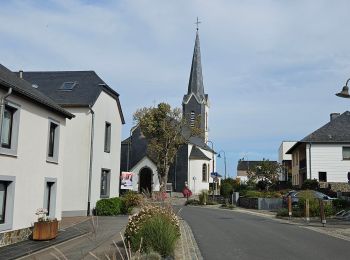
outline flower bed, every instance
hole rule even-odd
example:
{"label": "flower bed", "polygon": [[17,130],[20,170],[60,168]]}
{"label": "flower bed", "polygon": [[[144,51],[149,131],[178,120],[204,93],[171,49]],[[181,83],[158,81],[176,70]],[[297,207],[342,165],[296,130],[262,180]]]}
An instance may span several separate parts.
{"label": "flower bed", "polygon": [[164,207],[149,205],[143,207],[140,212],[129,217],[129,221],[125,231],[125,236],[126,240],[130,245],[132,250],[137,252],[141,247],[141,251],[147,253],[153,251],[157,252],[163,256],[168,256],[172,254],[174,250],[176,242],[180,235],[179,221],[173,210],[169,207]]}

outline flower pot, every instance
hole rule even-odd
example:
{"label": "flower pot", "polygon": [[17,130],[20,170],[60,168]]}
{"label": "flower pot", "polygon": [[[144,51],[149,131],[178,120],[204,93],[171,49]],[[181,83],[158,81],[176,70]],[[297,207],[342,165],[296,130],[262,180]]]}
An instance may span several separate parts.
{"label": "flower pot", "polygon": [[57,220],[53,220],[51,221],[44,221],[36,222],[34,223],[33,234],[33,240],[50,240],[56,238],[58,233],[58,222]]}

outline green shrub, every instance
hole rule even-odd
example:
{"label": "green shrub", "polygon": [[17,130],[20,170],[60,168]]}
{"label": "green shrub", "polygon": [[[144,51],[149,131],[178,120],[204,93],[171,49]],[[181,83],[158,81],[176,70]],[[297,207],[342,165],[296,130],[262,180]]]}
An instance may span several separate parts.
{"label": "green shrub", "polygon": [[246,190],[245,196],[249,198],[257,198],[262,197],[262,192],[253,190],[248,190],[247,192]]}
{"label": "green shrub", "polygon": [[276,216],[279,217],[287,217],[289,216],[289,212],[287,208],[280,208],[282,209],[278,209]]}
{"label": "green shrub", "polygon": [[190,199],[186,201],[185,205],[200,205],[200,201],[198,200],[192,199]]}
{"label": "green shrub", "polygon": [[206,190],[202,190],[200,194],[199,195],[199,203],[202,205],[206,205],[208,200],[208,191]]}
{"label": "green shrub", "polygon": [[[309,216],[311,217],[315,217],[320,216],[320,203],[318,199],[312,198],[310,199],[309,200]],[[334,214],[334,210],[331,203],[324,201],[324,208],[325,216],[330,216]],[[299,198],[298,205],[300,212],[302,212],[302,216],[305,216],[305,207],[306,199],[304,198]]]}
{"label": "green shrub", "polygon": [[117,197],[114,198],[102,199],[96,202],[95,214],[99,216],[114,216],[122,213],[123,206],[123,202],[121,198]]}
{"label": "green shrub", "polygon": [[335,210],[339,211],[347,208],[350,206],[348,201],[347,201],[343,199],[334,199],[336,200],[332,200],[333,208],[334,206]]}
{"label": "green shrub", "polygon": [[161,254],[162,255],[167,255],[172,253],[176,239],[180,236],[179,221],[173,210],[169,207],[164,207],[148,205],[142,208],[138,214],[132,215],[129,219],[125,232],[125,236],[126,240],[130,245],[133,251],[137,251],[140,246],[141,238],[143,239],[142,246],[142,251],[147,252],[152,250]]}
{"label": "green shrub", "polygon": [[139,194],[133,191],[127,191],[122,197],[123,204],[122,211],[123,214],[130,214],[133,208],[141,205],[142,201],[142,195]]}
{"label": "green shrub", "polygon": [[232,194],[233,190],[233,185],[229,182],[223,182],[222,184],[221,182],[220,193],[223,197],[227,198]]}
{"label": "green shrub", "polygon": [[142,251],[147,252],[154,251],[158,252],[161,256],[168,256],[173,254],[175,247],[176,242],[179,237],[179,234],[176,227],[169,222],[167,218],[162,215],[156,215],[151,218],[147,219],[142,226],[137,234],[131,238],[130,242],[133,250],[137,250],[139,247],[142,239]]}
{"label": "green shrub", "polygon": [[308,179],[304,181],[301,188],[307,190],[317,190],[319,187],[319,182],[315,179],[309,180],[311,179]]}

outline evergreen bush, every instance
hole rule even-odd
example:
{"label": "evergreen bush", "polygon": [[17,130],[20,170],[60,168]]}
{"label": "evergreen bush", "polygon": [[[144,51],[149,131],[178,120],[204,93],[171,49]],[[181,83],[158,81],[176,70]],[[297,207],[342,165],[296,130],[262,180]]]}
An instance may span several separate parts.
{"label": "evergreen bush", "polygon": [[123,213],[123,202],[121,198],[117,197],[114,198],[102,199],[98,201],[97,201],[95,209],[95,214],[99,216],[114,216]]}

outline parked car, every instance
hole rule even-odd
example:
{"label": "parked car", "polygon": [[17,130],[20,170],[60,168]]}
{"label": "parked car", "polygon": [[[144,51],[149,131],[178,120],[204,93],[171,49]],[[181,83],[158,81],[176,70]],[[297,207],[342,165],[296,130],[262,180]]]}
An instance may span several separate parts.
{"label": "parked car", "polygon": [[[288,205],[288,197],[291,196],[292,200],[292,205],[294,206],[298,204],[299,199],[305,191],[306,190],[297,191],[293,190],[291,191],[290,191],[286,194],[283,197],[283,205],[286,206]],[[337,198],[333,198],[323,193],[316,191],[310,190],[312,191],[307,191],[312,193],[312,197],[316,198],[314,199],[332,200],[336,199]]]}

